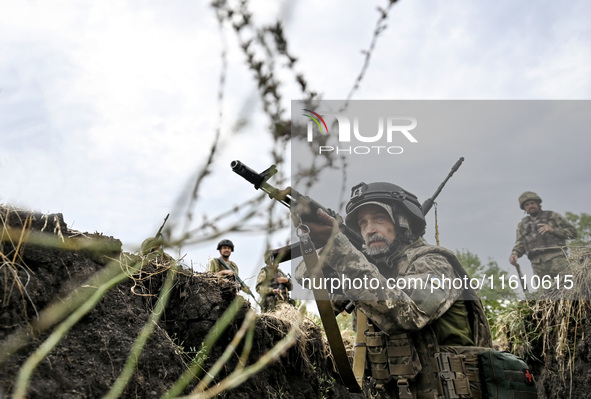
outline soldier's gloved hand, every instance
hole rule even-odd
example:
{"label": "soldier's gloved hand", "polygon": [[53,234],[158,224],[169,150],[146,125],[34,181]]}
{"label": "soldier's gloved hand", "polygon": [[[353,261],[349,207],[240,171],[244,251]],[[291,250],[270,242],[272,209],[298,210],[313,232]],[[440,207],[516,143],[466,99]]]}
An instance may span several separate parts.
{"label": "soldier's gloved hand", "polygon": [[[325,245],[332,233],[333,229],[333,223],[335,219],[326,214],[323,210],[318,209],[315,215],[308,213],[301,214],[297,212],[292,212],[292,222],[297,229],[302,224],[307,226],[312,240],[314,244],[318,249]],[[324,219],[324,215],[330,219]]]}
{"label": "soldier's gloved hand", "polygon": [[317,222],[303,222],[308,226],[310,230],[310,235],[314,244],[318,247],[324,247],[332,235],[336,235],[339,231],[338,224],[335,218],[331,216],[321,209],[317,209],[316,216]]}
{"label": "soldier's gloved hand", "polygon": [[509,259],[509,261],[513,266],[517,266],[518,264],[518,258],[516,254],[512,254]]}

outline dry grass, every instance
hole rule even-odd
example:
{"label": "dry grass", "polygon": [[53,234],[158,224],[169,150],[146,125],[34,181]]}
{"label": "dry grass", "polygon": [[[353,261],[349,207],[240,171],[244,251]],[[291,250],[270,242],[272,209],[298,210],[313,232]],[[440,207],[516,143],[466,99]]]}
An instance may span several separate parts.
{"label": "dry grass", "polygon": [[[306,347],[318,348],[318,345],[308,345],[311,341],[316,341],[321,334],[320,329],[316,323],[294,307],[285,303],[281,303],[276,306],[274,311],[260,314],[259,319],[265,329],[270,329],[278,331],[281,335],[286,334],[288,330],[294,329],[296,340],[295,346],[298,353],[298,357],[309,367],[313,367],[310,357],[315,353],[307,353]],[[329,351],[327,345],[323,341],[322,350],[322,356],[327,356]]]}
{"label": "dry grass", "polygon": [[[18,289],[23,303],[24,314],[28,317],[27,312],[26,299],[30,302],[38,317],[37,310],[26,289],[31,276],[33,273],[27,266],[22,258],[22,254],[25,244],[30,233],[31,225],[33,217],[31,213],[23,215],[24,212],[20,211],[13,207],[4,205],[0,205],[0,272],[4,274],[4,282],[2,302],[3,308],[8,306],[14,289]],[[22,226],[19,230],[9,226],[8,220],[13,216],[17,218]],[[24,273],[27,277],[27,281],[23,282],[18,273]]]}
{"label": "dry grass", "polygon": [[527,300],[513,303],[498,317],[497,324],[502,326],[496,338],[507,343],[511,351],[521,357],[548,364],[550,362],[565,386],[571,381],[577,354],[576,350],[577,344],[581,339],[585,339],[585,326],[591,316],[591,303],[589,299],[591,290],[591,249],[587,248],[574,249],[569,257],[570,269],[565,273],[572,275],[574,283],[572,289],[552,289],[537,292]]}

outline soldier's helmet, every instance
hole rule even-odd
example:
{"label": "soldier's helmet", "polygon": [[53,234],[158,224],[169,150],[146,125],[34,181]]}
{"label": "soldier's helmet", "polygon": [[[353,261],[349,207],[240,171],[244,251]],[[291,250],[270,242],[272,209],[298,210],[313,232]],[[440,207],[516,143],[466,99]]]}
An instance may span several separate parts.
{"label": "soldier's helmet", "polygon": [[521,209],[524,209],[524,203],[530,200],[534,200],[538,202],[540,204],[542,203],[542,199],[534,192],[530,191],[526,191],[520,195],[518,199],[519,203]]}
{"label": "soldier's helmet", "polygon": [[359,228],[357,225],[357,211],[364,205],[371,204],[383,204],[391,207],[392,212],[390,215],[392,218],[398,233],[397,235],[402,241],[409,242],[414,241],[425,233],[426,221],[422,211],[422,208],[415,195],[394,184],[383,182],[378,182],[366,184],[362,182],[352,188],[350,199],[346,206],[347,215],[345,219],[346,225],[359,233]]}
{"label": "soldier's helmet", "polygon": [[227,239],[222,239],[217,245],[217,250],[219,250],[223,247],[221,246],[226,246],[230,247],[232,252],[234,252],[234,246],[233,242]]}

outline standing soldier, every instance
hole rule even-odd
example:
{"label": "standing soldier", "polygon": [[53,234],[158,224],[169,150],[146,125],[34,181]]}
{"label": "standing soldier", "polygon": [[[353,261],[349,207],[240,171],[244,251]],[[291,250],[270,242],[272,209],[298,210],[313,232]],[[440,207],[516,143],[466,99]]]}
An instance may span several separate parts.
{"label": "standing soldier", "polygon": [[262,268],[257,277],[256,290],[259,294],[261,298],[261,310],[264,312],[273,311],[279,303],[290,303],[289,293],[292,289],[292,282],[278,267],[278,263],[272,256],[269,250],[265,255],[266,266]]}
{"label": "standing soldier", "polygon": [[550,211],[541,211],[541,204],[542,200],[535,192],[527,191],[519,196],[519,205],[527,214],[518,225],[516,241],[509,260],[512,265],[518,267],[517,259],[526,253],[530,260],[534,273],[541,277],[546,276],[555,277],[569,266],[566,256],[566,239],[577,238],[577,229],[569,223],[563,216],[556,212]]}
{"label": "standing soldier", "polygon": [[210,259],[208,263],[207,271],[221,277],[227,277],[232,278],[238,275],[238,268],[237,264],[229,259],[230,255],[234,250],[234,245],[231,240],[226,239],[222,239],[217,245],[217,249],[221,256],[218,258]]}

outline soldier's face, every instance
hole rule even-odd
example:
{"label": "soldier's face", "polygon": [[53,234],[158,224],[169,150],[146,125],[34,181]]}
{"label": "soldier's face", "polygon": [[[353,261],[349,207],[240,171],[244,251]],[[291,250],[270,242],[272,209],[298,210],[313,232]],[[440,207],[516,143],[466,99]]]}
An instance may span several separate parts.
{"label": "soldier's face", "polygon": [[232,251],[231,247],[227,246],[222,246],[220,249],[220,254],[224,257],[229,257]]}
{"label": "soldier's face", "polygon": [[366,252],[370,255],[376,255],[388,251],[389,246],[393,243],[396,237],[395,225],[386,211],[378,205],[370,204],[359,209],[357,216],[357,222],[362,236],[365,242],[367,248]]}
{"label": "soldier's face", "polygon": [[538,202],[534,200],[528,200],[530,201],[526,201],[523,205],[524,209],[528,214],[533,216],[537,215],[540,211],[541,210],[540,206]]}

